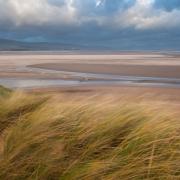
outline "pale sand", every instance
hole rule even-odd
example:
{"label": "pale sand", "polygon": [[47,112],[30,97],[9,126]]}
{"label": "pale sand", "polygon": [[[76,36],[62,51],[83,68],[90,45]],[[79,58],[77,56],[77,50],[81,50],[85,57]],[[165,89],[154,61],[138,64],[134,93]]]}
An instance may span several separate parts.
{"label": "pale sand", "polygon": [[[40,52],[40,53],[29,52],[21,53],[18,52],[14,53],[7,53],[0,54],[0,78],[8,77],[27,78],[35,78],[54,79],[59,78],[72,79],[73,77],[61,75],[35,72],[29,72],[21,68],[38,64],[42,64],[39,66],[45,66],[46,68],[50,68],[50,64],[55,64],[58,68],[58,69],[62,68],[62,65],[70,70],[74,71],[76,70],[88,72],[91,71],[99,73],[116,73],[126,75],[141,75],[171,77],[180,77],[180,56],[169,55],[149,53],[131,53],[109,54],[102,55],[100,54],[75,54],[47,53],[49,52],[44,53]],[[123,86],[110,86],[86,86],[82,87],[42,88],[30,90],[32,93],[32,91],[40,93],[45,92],[51,93],[58,92],[62,92],[70,98],[76,94],[84,96],[88,98],[95,95],[113,96],[114,97],[122,96],[125,98],[135,99],[137,97],[141,97],[153,102],[153,101],[168,102],[168,105],[174,108],[175,106],[179,108],[180,100],[180,89],[176,88],[159,88]]]}
{"label": "pale sand", "polygon": [[99,54],[95,55],[91,54],[74,54],[76,55],[68,54],[58,54],[60,55],[54,54],[45,54],[43,53],[37,54],[33,52],[20,53],[16,52],[15,54],[11,53],[11,54],[8,53],[0,54],[0,67],[10,67],[25,66],[34,64],[47,63],[79,63],[108,64],[114,64],[133,65],[131,64],[138,65],[164,65],[169,66],[180,65],[180,57],[178,56],[167,55],[161,54],[145,54],[139,53],[129,54],[131,53],[123,54],[105,54],[107,55]]}
{"label": "pale sand", "polygon": [[172,54],[148,53],[126,53],[128,52],[111,54],[91,53],[83,53],[75,54],[71,53],[49,52],[4,52],[0,54],[0,78],[12,77],[19,78],[23,78],[62,79],[69,79],[67,80],[76,79],[80,79],[77,77],[75,77],[61,73],[53,73],[29,71],[25,69],[27,66],[49,68],[60,70],[65,70],[83,72],[105,73],[110,74],[116,74],[132,76],[169,77],[178,78],[180,77],[180,56]]}
{"label": "pale sand", "polygon": [[29,72],[21,68],[29,66],[37,67],[36,64],[39,64],[38,67],[57,69],[62,70],[60,69],[66,70],[84,72],[107,73],[113,74],[128,75],[137,75],[141,76],[145,75],[149,76],[170,77],[180,77],[180,56],[172,54],[148,53],[129,53],[125,52],[119,53],[102,54],[97,52],[93,54],[93,52],[89,53],[82,53],[78,52],[79,54],[72,52],[67,53],[57,52],[0,52],[0,77],[4,77],[33,78],[68,79],[74,79],[74,77],[70,77],[63,74],[52,74],[36,72]]}

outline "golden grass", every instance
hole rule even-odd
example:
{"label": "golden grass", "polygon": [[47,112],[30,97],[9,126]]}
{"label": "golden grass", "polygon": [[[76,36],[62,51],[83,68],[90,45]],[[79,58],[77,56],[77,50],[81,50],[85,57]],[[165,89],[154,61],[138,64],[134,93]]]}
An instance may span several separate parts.
{"label": "golden grass", "polygon": [[111,97],[97,97],[97,96],[86,98],[80,96],[68,97],[62,94],[56,94],[51,96],[26,94],[22,92],[16,92],[6,97],[0,99],[0,127],[1,137],[0,170],[0,179],[7,180],[22,180],[26,179],[45,180],[81,180],[91,180],[96,179],[119,180],[162,179],[170,179],[175,180],[180,178],[180,122],[177,114],[167,109],[163,110],[162,106],[157,103],[151,105],[145,102],[140,102],[120,99],[114,99]]}

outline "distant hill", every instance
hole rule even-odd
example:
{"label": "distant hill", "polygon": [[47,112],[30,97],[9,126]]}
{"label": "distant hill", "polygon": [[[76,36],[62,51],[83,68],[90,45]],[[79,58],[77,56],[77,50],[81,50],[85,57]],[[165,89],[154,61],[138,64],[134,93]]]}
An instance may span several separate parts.
{"label": "distant hill", "polygon": [[92,47],[80,45],[64,43],[58,43],[40,42],[25,42],[13,40],[4,39],[0,39],[0,51],[33,51],[50,50],[77,50],[92,49],[96,47]]}

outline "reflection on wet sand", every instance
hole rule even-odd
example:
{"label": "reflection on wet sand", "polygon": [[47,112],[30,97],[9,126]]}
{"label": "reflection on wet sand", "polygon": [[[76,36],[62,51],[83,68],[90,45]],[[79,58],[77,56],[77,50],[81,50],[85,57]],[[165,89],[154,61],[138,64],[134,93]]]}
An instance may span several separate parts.
{"label": "reflection on wet sand", "polygon": [[178,55],[154,53],[134,53],[104,54],[98,53],[94,54],[92,53],[86,54],[82,53],[78,54],[66,53],[61,54],[60,52],[45,54],[42,52],[37,53],[29,52],[10,54],[6,52],[0,55],[0,84],[13,88],[24,88],[47,87],[53,87],[57,86],[61,87],[66,86],[99,86],[104,85],[111,86],[115,85],[128,86],[169,87],[180,88],[180,61]]}

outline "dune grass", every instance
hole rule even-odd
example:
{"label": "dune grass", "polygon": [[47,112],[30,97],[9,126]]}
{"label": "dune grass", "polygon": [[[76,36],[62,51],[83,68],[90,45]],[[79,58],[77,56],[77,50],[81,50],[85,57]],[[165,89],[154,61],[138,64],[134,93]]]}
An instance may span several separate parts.
{"label": "dune grass", "polygon": [[110,97],[96,97],[83,98],[80,96],[72,97],[68,97],[62,94],[57,94],[49,96],[41,95],[28,94],[21,92],[14,92],[4,98],[0,98],[0,131],[1,135],[0,152],[0,179],[7,180],[22,180],[26,179],[39,180],[91,180],[96,179],[119,180],[162,179],[170,179],[175,180],[180,178],[180,122],[177,114],[169,110],[163,108],[158,104],[151,105],[144,102],[135,102],[128,100],[114,99]]}
{"label": "dune grass", "polygon": [[5,96],[6,97],[11,94],[12,90],[11,90],[0,85],[0,98],[4,97]]}

